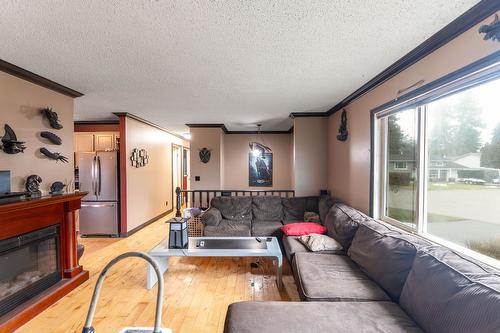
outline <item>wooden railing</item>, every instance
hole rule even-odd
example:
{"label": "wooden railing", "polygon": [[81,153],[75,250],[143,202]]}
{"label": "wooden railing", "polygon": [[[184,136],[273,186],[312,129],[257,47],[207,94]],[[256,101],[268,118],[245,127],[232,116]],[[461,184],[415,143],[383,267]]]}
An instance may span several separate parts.
{"label": "wooden railing", "polygon": [[187,208],[195,207],[203,209],[209,208],[211,199],[218,196],[247,196],[251,197],[258,196],[270,196],[291,197],[295,196],[295,190],[277,190],[273,189],[265,190],[183,190],[177,186],[176,191],[176,216],[178,217],[182,216],[181,210],[184,205]]}

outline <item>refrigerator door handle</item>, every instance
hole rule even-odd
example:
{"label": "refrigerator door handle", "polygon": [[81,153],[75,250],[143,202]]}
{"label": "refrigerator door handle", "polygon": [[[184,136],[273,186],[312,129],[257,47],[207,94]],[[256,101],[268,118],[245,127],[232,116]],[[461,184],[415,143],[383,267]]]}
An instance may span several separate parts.
{"label": "refrigerator door handle", "polygon": [[101,176],[101,161],[99,156],[97,156],[98,175],[98,195],[101,195],[101,183],[102,185]]}
{"label": "refrigerator door handle", "polygon": [[97,195],[96,190],[95,182],[96,176],[96,157],[94,156],[93,158],[91,170],[91,177],[92,191],[94,196],[96,196]]}
{"label": "refrigerator door handle", "polygon": [[86,207],[99,208],[110,207],[114,207],[114,204],[81,204],[81,207]]}

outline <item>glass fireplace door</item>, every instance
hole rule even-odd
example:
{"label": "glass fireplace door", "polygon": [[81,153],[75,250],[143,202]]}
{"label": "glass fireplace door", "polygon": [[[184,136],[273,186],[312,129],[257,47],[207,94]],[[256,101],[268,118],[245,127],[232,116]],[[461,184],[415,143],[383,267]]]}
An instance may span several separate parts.
{"label": "glass fireplace door", "polygon": [[0,316],[10,311],[20,304],[33,297],[61,280],[59,226],[53,226],[4,240],[0,240]]}

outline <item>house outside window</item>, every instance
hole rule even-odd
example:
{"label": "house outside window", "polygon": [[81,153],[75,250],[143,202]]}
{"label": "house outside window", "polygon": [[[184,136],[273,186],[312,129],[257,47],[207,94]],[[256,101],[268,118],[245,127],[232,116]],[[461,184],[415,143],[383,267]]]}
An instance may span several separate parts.
{"label": "house outside window", "polygon": [[405,162],[395,162],[395,164],[394,169],[401,170],[407,170],[407,163]]}
{"label": "house outside window", "polygon": [[432,240],[478,258],[495,266],[500,267],[500,199],[500,110],[497,96],[500,89],[500,62],[493,66],[424,93],[413,100],[405,101],[401,104],[374,111],[373,124],[374,167],[373,174],[373,217],[417,233]]}

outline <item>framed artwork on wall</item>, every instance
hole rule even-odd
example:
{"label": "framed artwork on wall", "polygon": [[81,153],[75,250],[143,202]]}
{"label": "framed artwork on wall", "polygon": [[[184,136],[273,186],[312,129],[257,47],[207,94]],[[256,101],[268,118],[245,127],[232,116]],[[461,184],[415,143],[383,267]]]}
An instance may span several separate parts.
{"label": "framed artwork on wall", "polygon": [[253,152],[249,152],[249,186],[258,187],[268,187],[272,186],[273,176],[273,154],[271,153],[254,154]]}

